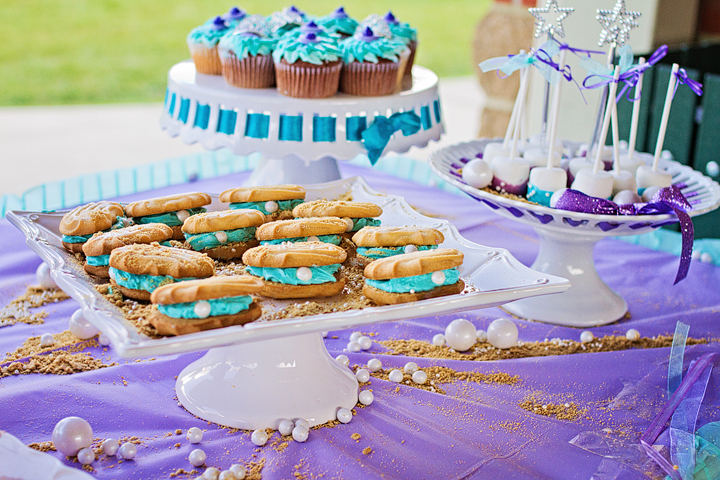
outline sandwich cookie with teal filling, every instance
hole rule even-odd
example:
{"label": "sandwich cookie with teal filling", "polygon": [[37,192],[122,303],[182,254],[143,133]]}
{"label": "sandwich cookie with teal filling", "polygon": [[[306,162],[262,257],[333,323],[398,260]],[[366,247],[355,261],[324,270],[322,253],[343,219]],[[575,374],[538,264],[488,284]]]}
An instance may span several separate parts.
{"label": "sandwich cookie with teal filling", "polygon": [[252,209],[257,210],[264,214],[266,222],[277,220],[291,219],[293,208],[303,203],[305,198],[305,189],[296,185],[275,185],[273,186],[264,186],[236,188],[223,191],[220,195],[220,200],[229,204],[229,209]]}
{"label": "sandwich cookie with teal filling", "polygon": [[125,208],[127,215],[131,217],[136,224],[160,223],[166,224],[173,229],[173,240],[184,240],[182,226],[185,220],[193,215],[206,212],[205,206],[213,202],[208,194],[199,192],[191,192],[155,198],[129,203]]}
{"label": "sandwich cookie with teal filling", "polygon": [[257,228],[256,236],[261,245],[279,244],[287,242],[297,243],[298,242],[321,242],[328,243],[339,246],[342,240],[342,235],[345,231],[347,226],[345,221],[336,217],[319,217],[315,218],[298,219],[269,222]]}
{"label": "sandwich cookie with teal filling", "polygon": [[266,218],[260,211],[249,209],[237,209],[203,213],[189,217],[185,222],[182,228],[187,242],[193,250],[205,253],[212,258],[220,260],[229,260],[242,257],[242,255],[247,249],[258,245],[255,235],[257,227],[263,224]]}
{"label": "sandwich cookie with teal filling", "polygon": [[243,261],[246,265],[246,273],[262,278],[265,283],[261,295],[273,298],[304,298],[333,296],[341,292],[345,284],[345,279],[339,273],[341,266],[347,255],[342,248],[328,243],[318,242],[286,242],[281,244],[263,245],[247,250],[243,256]]}
{"label": "sandwich cookie with teal filling", "polygon": [[346,231],[345,236],[350,238],[353,232],[356,232],[362,228],[368,226],[381,226],[381,221],[375,217],[381,216],[383,211],[381,207],[375,204],[367,202],[358,202],[338,201],[316,200],[317,201],[307,202],[294,208],[293,213],[294,217],[299,218],[326,217],[338,217],[343,219],[346,223]]}
{"label": "sandwich cookie with teal filling", "polygon": [[162,246],[156,243],[150,244],[134,244],[114,249],[110,255],[109,264],[109,274],[113,290],[119,291],[126,296],[137,300],[148,301],[152,292],[157,288],[167,284],[210,277],[214,275],[214,261],[206,255],[189,250]]}
{"label": "sandwich cookie with teal filling", "polygon": [[237,276],[217,276],[200,280],[193,280],[162,286],[152,292],[151,301],[154,306],[149,318],[150,322],[160,335],[179,335],[235,325],[243,325],[260,317],[263,311],[251,295],[260,294],[264,284],[259,278],[247,275]]}
{"label": "sandwich cookie with teal filling", "polygon": [[59,224],[59,230],[62,235],[62,243],[65,248],[74,253],[82,253],[83,246],[95,233],[115,229],[123,228],[131,224],[125,216],[123,208],[120,204],[115,202],[102,201],[82,205],[66,213]]}
{"label": "sandwich cookie with teal filling", "polygon": [[363,295],[380,305],[404,303],[442,296],[460,293],[464,290],[465,284],[459,277],[459,268],[463,260],[463,253],[457,250],[444,248],[439,249],[420,251],[388,257],[374,261],[364,268],[365,284],[363,288]]}
{"label": "sandwich cookie with teal filling", "polygon": [[380,227],[365,227],[353,235],[352,240],[356,247],[358,262],[364,265],[379,259],[419,251],[436,249],[444,240],[443,234],[437,229],[415,226],[382,226]]}

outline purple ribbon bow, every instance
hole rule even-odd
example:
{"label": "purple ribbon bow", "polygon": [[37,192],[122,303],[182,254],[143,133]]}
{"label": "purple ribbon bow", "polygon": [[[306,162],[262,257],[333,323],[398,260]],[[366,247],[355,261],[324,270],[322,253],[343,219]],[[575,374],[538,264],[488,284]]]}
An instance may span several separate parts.
{"label": "purple ribbon bow", "polygon": [[673,98],[678,88],[679,84],[686,84],[697,96],[702,96],[703,92],[702,88],[702,84],[688,77],[686,70],[684,68],[680,68],[676,74],[677,80],[673,94]]}
{"label": "purple ribbon bow", "polygon": [[648,215],[665,214],[674,212],[678,218],[681,228],[682,245],[680,258],[680,262],[674,284],[678,283],[686,277],[689,269],[694,237],[694,230],[691,218],[686,212],[693,209],[678,187],[673,185],[659,189],[649,203],[619,205],[609,200],[589,196],[577,190],[568,189],[561,195],[554,208],[575,212],[606,215]]}

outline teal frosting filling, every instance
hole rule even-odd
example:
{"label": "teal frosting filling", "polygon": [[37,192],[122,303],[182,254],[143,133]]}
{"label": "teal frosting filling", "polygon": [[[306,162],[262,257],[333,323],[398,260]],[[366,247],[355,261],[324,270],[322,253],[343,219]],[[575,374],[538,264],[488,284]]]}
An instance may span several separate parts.
{"label": "teal frosting filling", "polygon": [[86,259],[88,265],[95,266],[105,266],[109,265],[109,261],[110,255],[99,255],[97,256],[87,256]]}
{"label": "teal frosting filling", "polygon": [[[260,242],[262,245],[266,245],[279,244],[286,242],[305,242],[310,237],[293,237],[291,238],[285,238],[269,240],[264,240]],[[320,242],[329,243],[336,245],[340,245],[341,241],[341,235],[321,235],[317,237]]]}
{"label": "teal frosting filling", "polygon": [[412,41],[417,39],[417,30],[409,26],[409,24],[400,22],[396,24],[392,23],[389,24],[390,30],[392,34],[402,40],[406,45]]}
{"label": "teal frosting filling", "polygon": [[[162,223],[172,227],[173,226],[178,226],[183,225],[183,222],[178,219],[177,212],[168,212],[166,213],[137,217],[133,217],[134,222],[137,224]],[[185,209],[189,214],[193,215],[206,212],[206,208],[200,207],[199,208]]]}
{"label": "teal frosting filling", "polygon": [[[240,203],[229,203],[229,209],[254,209],[259,211],[266,215],[270,215],[273,214],[265,209],[266,202],[244,202]],[[294,199],[292,200],[285,200],[275,201],[278,205],[278,209],[275,213],[286,210],[292,210],[296,206],[305,202],[301,199]]]}
{"label": "teal frosting filling", "polygon": [[344,63],[347,64],[354,62],[365,62],[378,63],[380,58],[386,59],[395,62],[399,62],[399,54],[406,48],[405,44],[400,41],[393,40],[382,37],[378,37],[371,41],[366,41],[361,38],[351,37],[344,40],[340,43]]}
{"label": "teal frosting filling", "polygon": [[176,282],[197,279],[193,277],[179,278],[165,275],[161,276],[141,275],[132,274],[127,272],[110,267],[109,271],[110,275],[114,277],[115,282],[119,285],[129,289],[138,290],[143,290],[151,292],[163,285]]}
{"label": "teal frosting filling", "polygon": [[353,227],[350,231],[354,232],[359,230],[364,227],[369,226],[380,226],[382,222],[378,219],[372,218],[353,218]]}
{"label": "teal frosting filling", "polygon": [[385,280],[379,280],[365,279],[367,285],[371,286],[390,293],[410,293],[412,291],[417,292],[428,291],[441,286],[455,284],[459,279],[459,273],[456,268],[441,271],[445,274],[445,280],[440,286],[431,281],[432,273],[422,275],[396,278]]}
{"label": "teal frosting filling", "polygon": [[[203,300],[211,305],[209,316],[233,315],[248,309],[252,301],[252,296],[237,296],[217,299]],[[167,316],[174,318],[195,319],[204,318],[197,315],[194,310],[195,306],[198,302],[186,302],[177,304],[163,305],[158,305],[158,311]]]}
{"label": "teal frosting filling", "polygon": [[184,233],[185,238],[192,248],[197,251],[213,248],[235,242],[245,242],[254,238],[256,227],[249,227],[232,230],[223,231],[227,236],[227,242],[223,243],[220,242],[215,235],[218,232],[213,232],[197,234],[192,234]]}
{"label": "teal frosting filling", "polygon": [[220,58],[227,60],[233,54],[240,60],[244,59],[250,56],[270,56],[277,42],[277,39],[257,36],[251,33],[234,32],[223,37],[220,41],[218,46]]}
{"label": "teal frosting filling", "polygon": [[353,35],[358,25],[356,20],[349,17],[343,18],[334,18],[332,14],[321,17],[316,20],[316,23],[332,33],[340,33],[348,35]]}
{"label": "teal frosting filling", "polygon": [[273,54],[274,61],[278,63],[283,59],[288,63],[292,64],[299,60],[317,65],[321,65],[326,62],[333,62],[341,58],[342,54],[336,39],[323,36],[317,36],[317,42],[305,43],[300,42],[292,36],[279,42]]}
{"label": "teal frosting filling", "polygon": [[273,282],[294,285],[305,285],[326,283],[338,281],[333,274],[339,270],[341,264],[334,264],[322,266],[308,267],[312,273],[312,278],[307,281],[297,279],[297,272],[298,268],[282,268],[258,267],[246,266],[246,272]]}
{"label": "teal frosting filling", "polygon": [[[367,258],[376,259],[384,258],[405,253],[403,245],[398,247],[357,247],[357,254]],[[415,247],[420,251],[429,250],[438,248],[437,245],[421,245]]]}
{"label": "teal frosting filling", "polygon": [[[86,235],[74,236],[62,235],[62,241],[69,244],[76,243],[85,243],[91,238],[94,233]],[[125,227],[124,217],[116,216],[116,222],[112,225],[110,229],[103,230],[102,232],[107,232],[112,230],[116,230]]]}
{"label": "teal frosting filling", "polygon": [[231,31],[227,28],[223,29],[216,29],[212,23],[199,26],[190,31],[186,39],[188,44],[199,44],[211,49],[216,46],[223,35]]}

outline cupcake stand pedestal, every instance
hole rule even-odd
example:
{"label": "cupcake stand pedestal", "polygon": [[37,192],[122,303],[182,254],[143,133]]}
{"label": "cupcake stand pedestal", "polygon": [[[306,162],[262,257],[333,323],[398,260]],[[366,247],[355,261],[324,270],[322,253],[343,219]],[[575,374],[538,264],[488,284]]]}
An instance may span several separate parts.
{"label": "cupcake stand pedestal", "polygon": [[[471,187],[463,182],[461,171],[465,164],[476,157],[490,140],[479,140],[445,148],[434,153],[430,160],[431,167],[436,174],[459,188],[500,215],[518,222],[531,225],[538,234],[540,242],[539,254],[530,268],[541,272],[568,278],[573,286],[563,294],[516,301],[503,307],[519,317],[565,326],[588,327],[611,323],[623,317],[628,309],[626,301],[602,281],[595,268],[593,251],[597,242],[608,236],[638,235],[678,221],[674,214],[633,216],[597,215],[565,211],[514,200]],[[688,167],[673,161],[666,161],[660,166],[673,174],[673,184],[679,186],[694,208],[688,215],[696,216],[716,209],[720,204],[720,187],[717,182]]]}
{"label": "cupcake stand pedestal", "polygon": [[417,133],[405,136],[399,131],[390,140],[385,151],[406,152],[411,146],[424,147],[432,140],[438,141],[444,132],[438,94],[438,78],[431,70],[414,65],[412,87],[390,96],[374,97],[358,97],[340,93],[327,99],[300,99],[283,96],[274,89],[241,89],[230,86],[221,76],[198,74],[192,61],[184,61],[173,66],[168,73],[168,85],[161,125],[171,136],[180,136],[188,145],[198,142],[205,148],[211,150],[226,148],[236,155],[247,155],[258,152],[264,156],[248,181],[248,185],[259,185],[288,183],[303,184],[325,182],[340,179],[337,160],[349,160],[366,153],[360,134],[379,115],[387,117],[395,113],[413,111],[421,118],[421,128]]}

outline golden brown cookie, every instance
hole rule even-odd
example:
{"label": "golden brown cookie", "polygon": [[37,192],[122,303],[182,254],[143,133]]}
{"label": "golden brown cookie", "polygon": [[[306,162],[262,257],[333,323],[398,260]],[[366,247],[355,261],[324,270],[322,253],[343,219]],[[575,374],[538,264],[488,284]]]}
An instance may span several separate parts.
{"label": "golden brown cookie", "polygon": [[206,254],[211,258],[224,261],[235,260],[241,259],[243,254],[248,250],[259,245],[257,239],[245,242],[235,242],[209,249],[201,250],[202,253]]}
{"label": "golden brown cookie", "polygon": [[[80,206],[65,214],[62,219],[59,226],[59,230],[62,235],[71,236],[84,236],[93,234],[97,232],[111,228],[117,221],[117,217],[124,217],[123,207],[118,203],[113,202],[101,201]],[[82,249],[83,243],[72,243],[62,241],[64,247],[74,253],[82,253]]]}
{"label": "golden brown cookie", "polygon": [[125,210],[128,216],[135,217],[140,217],[202,207],[211,203],[211,198],[208,194],[199,192],[189,192],[133,202],[125,206]]}
{"label": "golden brown cookie", "polygon": [[382,208],[374,203],[365,202],[331,201],[323,200],[316,200],[311,202],[307,202],[297,206],[293,210],[294,217],[322,217],[326,216],[355,218],[376,217],[382,215]]}
{"label": "golden brown cookie", "polygon": [[149,317],[150,324],[154,326],[159,335],[180,335],[235,325],[242,325],[255,320],[262,315],[262,311],[258,304],[254,302],[250,304],[249,309],[234,315],[213,316],[202,319],[191,319],[175,318],[167,316],[161,313],[154,307]]}
{"label": "golden brown cookie", "polygon": [[365,277],[375,280],[385,280],[393,278],[422,275],[440,270],[444,270],[460,266],[463,260],[463,253],[454,249],[443,248],[443,249],[428,250],[392,256],[374,261],[365,267],[364,272]]}
{"label": "golden brown cookie", "polygon": [[235,276],[216,276],[200,280],[191,280],[165,285],[154,290],[150,298],[153,303],[165,305],[238,296],[255,294],[259,294],[263,287],[263,281],[257,277],[249,275],[239,275]]}
{"label": "golden brown cookie", "polygon": [[263,289],[261,295],[272,298],[284,299],[287,298],[300,298],[329,297],[341,293],[344,287],[346,282],[344,277],[340,276],[336,282],[318,284],[304,285],[294,285],[272,282],[265,280]]}
{"label": "golden brown cookie", "polygon": [[304,188],[296,185],[275,185],[273,186],[261,186],[238,188],[230,189],[222,192],[219,197],[222,202],[231,203],[256,202],[304,199],[306,193]]}
{"label": "golden brown cookie", "polygon": [[319,217],[313,218],[287,220],[270,222],[260,226],[256,231],[256,238],[261,241],[285,238],[308,237],[313,236],[342,234],[346,231],[347,225],[345,221],[336,217]]}
{"label": "golden brown cookie", "polygon": [[442,233],[436,229],[413,226],[382,226],[378,227],[364,227],[353,235],[352,240],[355,245],[361,247],[390,247],[412,245],[438,245],[444,241],[444,237]]}
{"label": "golden brown cookie", "polygon": [[182,227],[182,231],[186,233],[193,234],[213,232],[225,230],[232,230],[262,225],[265,221],[265,217],[259,210],[245,209],[235,209],[202,213],[191,216],[186,219]]}
{"label": "golden brown cookie", "polygon": [[298,242],[296,243],[285,243],[273,245],[263,245],[250,249],[243,254],[242,259],[246,265],[258,267],[287,268],[294,268],[306,266],[318,266],[342,263],[346,258],[346,253],[342,248],[328,243],[318,242]]}
{"label": "golden brown cookie", "polygon": [[413,293],[391,293],[372,287],[367,284],[363,286],[363,295],[372,300],[379,305],[383,305],[405,303],[459,293],[463,291],[465,287],[463,280],[459,280],[455,284],[438,287],[431,290]]}

